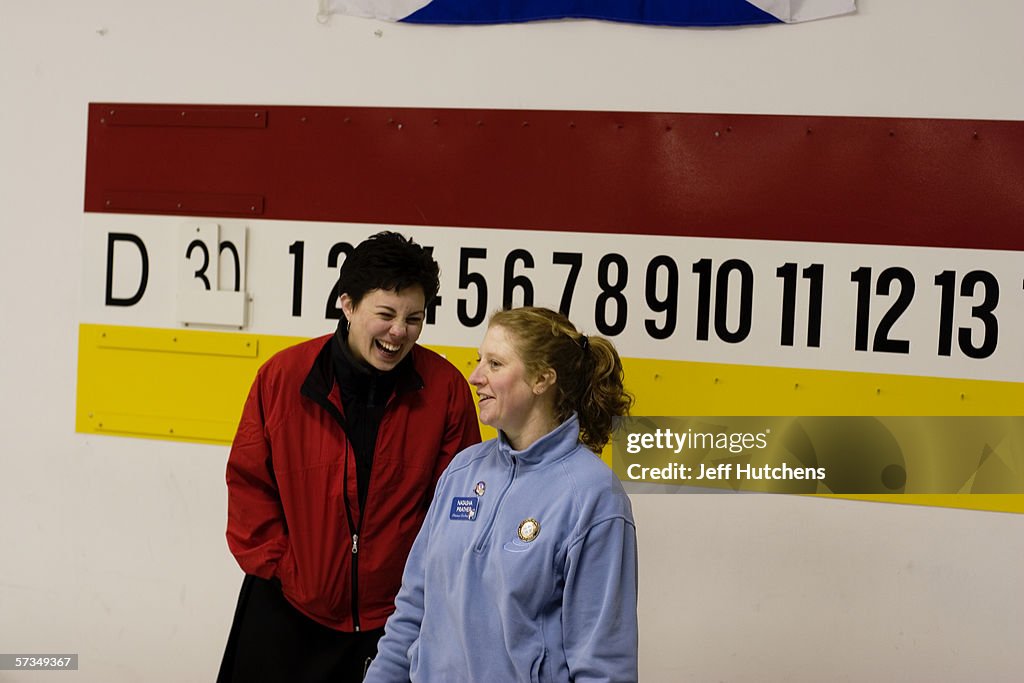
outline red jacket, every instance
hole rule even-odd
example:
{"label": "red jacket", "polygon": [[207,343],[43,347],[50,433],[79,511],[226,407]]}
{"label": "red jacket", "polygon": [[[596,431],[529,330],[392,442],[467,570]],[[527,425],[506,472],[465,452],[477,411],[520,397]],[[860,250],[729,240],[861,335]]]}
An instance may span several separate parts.
{"label": "red jacket", "polygon": [[[413,381],[395,387],[380,424],[363,520],[359,520],[354,452],[343,429],[343,409],[330,361],[331,335],[304,342],[274,355],[259,371],[247,399],[228,460],[228,545],[244,572],[267,579],[277,578],[287,599],[302,613],[328,627],[343,631],[379,629],[393,611],[407,555],[426,514],[437,479],[456,453],[481,440],[469,385],[459,371],[439,355],[418,345],[412,349]],[[348,486],[349,511],[360,531],[355,553],[342,486]]]}

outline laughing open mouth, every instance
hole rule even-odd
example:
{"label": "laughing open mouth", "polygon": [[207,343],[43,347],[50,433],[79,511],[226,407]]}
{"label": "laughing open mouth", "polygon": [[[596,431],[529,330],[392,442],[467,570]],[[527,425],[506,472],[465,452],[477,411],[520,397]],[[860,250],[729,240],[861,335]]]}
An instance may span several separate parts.
{"label": "laughing open mouth", "polygon": [[394,345],[378,340],[374,340],[374,343],[377,349],[383,354],[389,356],[396,355],[400,351],[401,347],[400,345]]}

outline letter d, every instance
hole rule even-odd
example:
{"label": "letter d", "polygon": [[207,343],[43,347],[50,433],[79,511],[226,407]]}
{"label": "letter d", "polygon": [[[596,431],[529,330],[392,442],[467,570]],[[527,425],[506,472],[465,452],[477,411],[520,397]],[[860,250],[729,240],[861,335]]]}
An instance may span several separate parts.
{"label": "letter d", "polygon": [[[148,259],[148,253],[142,240],[136,235],[128,233],[108,233],[106,273],[105,306],[132,306],[140,301],[147,287],[149,266]],[[139,249],[141,260],[141,278],[136,293],[130,297],[122,298],[113,296],[113,268],[114,246],[117,241],[124,241],[132,243]]]}

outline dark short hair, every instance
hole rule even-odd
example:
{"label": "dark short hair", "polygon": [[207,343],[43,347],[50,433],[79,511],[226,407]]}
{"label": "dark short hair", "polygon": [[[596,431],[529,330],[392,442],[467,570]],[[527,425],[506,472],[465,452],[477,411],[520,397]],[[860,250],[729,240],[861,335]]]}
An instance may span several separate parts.
{"label": "dark short hair", "polygon": [[357,245],[342,265],[337,287],[338,294],[348,294],[354,304],[358,304],[367,293],[378,289],[400,291],[413,286],[421,286],[427,305],[436,297],[439,287],[439,266],[432,256],[431,251],[400,234],[392,231],[383,231],[373,235]]}

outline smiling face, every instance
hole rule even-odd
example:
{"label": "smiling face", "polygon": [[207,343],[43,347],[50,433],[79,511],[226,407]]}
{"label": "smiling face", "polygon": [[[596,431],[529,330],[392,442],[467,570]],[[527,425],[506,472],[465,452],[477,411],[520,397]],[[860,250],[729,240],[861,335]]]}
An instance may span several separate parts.
{"label": "smiling face", "polygon": [[348,345],[355,357],[381,371],[388,371],[394,368],[411,350],[421,333],[425,314],[425,300],[422,288],[418,286],[411,286],[400,291],[377,289],[369,291],[356,305],[348,294],[341,295],[341,308],[349,322]]}
{"label": "smiling face", "polygon": [[530,377],[522,360],[513,344],[513,337],[504,327],[495,325],[489,328],[479,350],[479,363],[469,378],[470,384],[475,387],[479,400],[481,422],[504,432],[514,450],[523,450],[557,425],[553,409],[553,391],[549,391],[555,382],[554,370],[547,369],[537,377]]}

